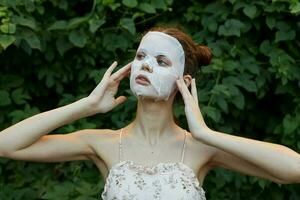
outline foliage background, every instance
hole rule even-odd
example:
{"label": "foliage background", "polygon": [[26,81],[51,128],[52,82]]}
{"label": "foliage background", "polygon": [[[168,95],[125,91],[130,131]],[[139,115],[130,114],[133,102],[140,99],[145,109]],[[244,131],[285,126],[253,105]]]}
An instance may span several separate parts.
{"label": "foliage background", "polygon": [[[209,46],[213,50],[214,58],[211,64],[203,68],[201,73],[196,76],[200,106],[206,121],[211,128],[231,134],[282,144],[300,153],[300,64],[300,22],[299,18],[300,4],[297,0],[286,1],[232,0],[203,1],[189,0],[181,1],[161,0],[84,0],[73,1],[59,0],[0,0],[0,126],[2,130],[32,115],[71,103],[88,95],[99,82],[108,66],[116,59],[122,67],[133,58],[141,35],[146,30],[155,25],[179,25],[198,42]],[[75,199],[100,199],[104,181],[95,166],[89,161],[82,161],[59,163],[40,163],[17,161],[0,158],[0,199]],[[214,200],[225,199],[285,199],[295,200],[300,198],[300,186],[295,184],[280,185],[264,180],[239,174],[222,169],[217,169],[210,172],[203,185],[208,199]],[[127,125],[135,115],[136,100],[130,91],[127,78],[120,86],[118,94],[129,96],[127,102],[106,114],[97,115],[79,120],[71,124],[59,128],[52,133],[67,133],[86,128],[107,128],[116,129]],[[175,114],[183,128],[187,128],[182,101],[174,106]]]}

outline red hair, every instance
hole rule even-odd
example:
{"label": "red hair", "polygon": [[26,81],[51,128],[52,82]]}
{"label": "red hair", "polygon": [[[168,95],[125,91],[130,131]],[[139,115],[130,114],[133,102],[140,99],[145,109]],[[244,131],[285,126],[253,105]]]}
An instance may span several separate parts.
{"label": "red hair", "polygon": [[184,75],[187,74],[191,75],[193,77],[201,66],[204,66],[210,64],[212,56],[211,50],[206,46],[198,44],[195,43],[191,37],[182,31],[177,28],[169,27],[154,27],[146,31],[157,31],[162,32],[171,36],[175,38],[179,41],[183,48],[185,55],[185,62]]}

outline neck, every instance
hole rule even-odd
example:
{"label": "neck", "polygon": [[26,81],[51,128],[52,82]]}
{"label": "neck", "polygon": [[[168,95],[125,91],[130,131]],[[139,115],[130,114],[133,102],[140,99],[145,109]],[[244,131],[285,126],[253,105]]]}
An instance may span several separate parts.
{"label": "neck", "polygon": [[170,98],[166,101],[155,101],[152,99],[146,99],[148,98],[143,99],[139,98],[137,108],[137,114],[135,119],[132,124],[132,131],[139,140],[145,141],[152,146],[156,146],[162,138],[170,137],[177,125],[176,124],[173,119],[173,114],[172,109],[173,99],[170,95]]}

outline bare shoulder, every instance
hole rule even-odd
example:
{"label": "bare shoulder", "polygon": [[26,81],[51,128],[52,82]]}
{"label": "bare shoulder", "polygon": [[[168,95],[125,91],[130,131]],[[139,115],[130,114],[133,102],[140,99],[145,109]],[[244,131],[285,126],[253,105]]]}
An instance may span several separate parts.
{"label": "bare shoulder", "polygon": [[200,169],[202,168],[209,168],[213,167],[211,162],[212,158],[218,151],[218,149],[212,146],[206,144],[201,141],[194,138],[190,132],[187,132],[187,144],[186,142],[187,148],[186,146],[187,150],[185,151],[189,152],[187,156],[190,158],[188,159],[194,160],[196,163],[197,161],[198,169],[202,170]]}
{"label": "bare shoulder", "polygon": [[119,134],[119,130],[105,129],[85,129],[77,133],[79,138],[89,145],[92,149],[94,153],[93,154],[88,156],[90,160],[94,163],[99,170],[102,175],[105,179],[108,175],[110,166],[118,160],[118,148]]}
{"label": "bare shoulder", "polygon": [[[217,151],[217,148],[214,147],[206,144],[201,141],[194,138],[190,132],[187,132],[187,146],[189,146],[190,151],[193,152],[193,156],[194,154],[194,153],[198,155],[204,156],[209,158],[214,155]],[[204,154],[206,155],[201,155]]]}
{"label": "bare shoulder", "polygon": [[94,143],[96,138],[98,143],[101,139],[102,142],[107,142],[112,139],[116,137],[116,132],[115,130],[107,129],[85,129],[78,132],[78,136],[85,141],[91,144],[93,144],[93,141]]}
{"label": "bare shoulder", "polygon": [[79,137],[87,143],[88,143],[91,148],[92,148],[96,155],[101,160],[106,164],[108,164],[118,156],[117,152],[118,148],[119,134],[119,130],[105,129],[85,129],[85,130],[79,133]]}

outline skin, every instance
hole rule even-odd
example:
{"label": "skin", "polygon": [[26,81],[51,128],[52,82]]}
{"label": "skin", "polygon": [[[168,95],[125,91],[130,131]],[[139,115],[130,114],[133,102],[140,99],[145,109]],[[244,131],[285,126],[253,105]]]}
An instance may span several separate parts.
{"label": "skin", "polygon": [[[175,95],[179,91],[182,95],[185,105],[185,112],[189,126],[184,163],[194,171],[201,185],[208,171],[218,166],[245,174],[259,177],[283,184],[300,182],[300,154],[284,146],[230,135],[209,129],[204,122],[198,103],[195,80],[189,75],[185,75],[176,82],[178,88],[172,94],[168,101],[155,101],[148,98],[138,100],[136,118],[124,128],[122,139],[124,160],[132,160],[141,165],[153,166],[161,162],[179,162],[184,136],[184,130],[175,124],[173,120],[172,107]],[[112,73],[117,64],[115,62],[108,68],[101,81],[88,97],[79,100],[71,104],[32,116],[0,132],[0,156],[17,160],[41,162],[60,162],[78,160],[92,160],[95,164],[105,179],[111,167],[119,162],[119,151],[118,146],[120,130],[100,129],[86,129],[67,134],[59,134],[45,135],[57,128],[84,117],[107,112],[111,110],[126,100],[126,96],[115,97],[120,81],[130,74],[131,62],[113,74]],[[142,70],[150,70],[146,66]],[[191,92],[187,88],[191,84]]]}

